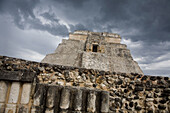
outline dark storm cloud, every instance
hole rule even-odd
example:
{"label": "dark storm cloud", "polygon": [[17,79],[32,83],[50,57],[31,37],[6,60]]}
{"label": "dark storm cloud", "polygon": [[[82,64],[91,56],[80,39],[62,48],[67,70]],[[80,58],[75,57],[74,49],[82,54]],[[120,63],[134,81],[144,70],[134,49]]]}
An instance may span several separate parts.
{"label": "dark storm cloud", "polygon": [[[155,41],[164,40],[170,40],[167,34],[169,34],[170,28],[169,19],[170,21],[170,0],[164,0],[163,1],[157,0],[136,0],[135,2],[131,0],[92,0],[94,1],[86,0],[55,0],[49,1],[51,4],[43,0],[42,1],[36,0],[22,0],[24,1],[16,0],[11,1],[7,0],[2,0],[0,3],[1,6],[0,11],[2,12],[9,13],[13,17],[15,24],[21,29],[25,29],[27,25],[31,28],[46,31],[54,35],[64,35],[64,36],[68,35],[68,29],[64,24],[59,23],[60,19],[58,18],[58,14],[55,14],[55,10],[53,10],[54,13],[47,12],[43,12],[40,16],[41,16],[48,20],[52,22],[52,25],[44,24],[39,20],[34,13],[34,10],[39,4],[48,5],[57,9],[58,11],[57,7],[62,8],[64,17],[69,19],[71,21],[76,21],[76,24],[68,23],[72,31],[76,29],[89,30],[102,31],[106,31],[110,32],[114,28],[122,30],[122,35],[128,37],[130,36],[133,40],[145,40],[150,41],[150,39]],[[140,33],[131,35],[126,35],[126,32],[130,32],[135,28]],[[78,20],[81,19],[83,20]]]}
{"label": "dark storm cloud", "polygon": [[42,14],[41,15],[41,16],[53,22],[54,22],[58,23],[59,21],[59,19],[55,18],[55,14],[54,13],[52,14],[48,14],[50,13],[46,12]]}
{"label": "dark storm cloud", "polygon": [[27,1],[13,0],[14,1],[7,0],[4,0],[0,1],[1,8],[1,12],[4,13],[8,13],[13,17],[14,21],[18,27],[22,28],[24,27],[21,23],[22,15],[24,19],[25,18],[28,18],[30,16],[31,18],[35,18],[35,15],[33,14],[33,10],[35,7],[38,2],[39,4],[39,0],[36,1],[32,0]]}
{"label": "dark storm cloud", "polygon": [[40,15],[42,16],[48,20],[52,21],[55,24],[50,25],[48,24],[44,24],[40,21],[39,17],[38,19],[34,13],[34,10],[36,7],[40,2],[39,0],[15,0],[11,1],[9,0],[5,0],[0,2],[1,6],[1,13],[7,13],[11,15],[13,19],[13,21],[16,25],[18,27],[21,29],[27,29],[27,27],[33,29],[35,29],[49,32],[50,33],[53,35],[66,36],[68,34],[68,30],[66,26],[62,24],[59,23],[59,19],[55,18],[54,19],[54,15],[51,15],[47,12],[46,12]]}
{"label": "dark storm cloud", "polygon": [[88,28],[85,26],[81,24],[71,25],[70,23],[69,27],[70,25],[70,31],[73,32],[76,30],[85,30],[92,31],[92,29]]}
{"label": "dark storm cloud", "polygon": [[[71,20],[73,19],[79,23],[84,27],[82,28],[90,29],[98,31],[106,31],[110,32],[114,28],[119,29],[124,32],[122,32],[122,36],[129,37],[136,41],[139,40],[145,40],[149,42],[152,41],[159,41],[170,40],[170,38],[166,36],[169,34],[170,28],[169,19],[170,21],[170,1],[166,0],[162,1],[158,0],[136,0],[135,2],[131,0],[105,0],[81,1],[67,0],[63,1],[57,0],[52,2],[54,2],[54,4],[61,4],[59,5],[67,8],[63,10],[63,11],[65,15],[65,17]],[[130,32],[135,29],[140,33],[127,35],[127,32]],[[98,8],[100,10],[94,10]],[[95,6],[93,5],[91,4],[95,4]],[[64,12],[65,10],[68,12]]]}
{"label": "dark storm cloud", "polygon": [[[128,30],[130,33],[130,30],[135,29],[139,30],[140,33],[139,34],[135,34],[131,36],[133,39],[140,40],[158,40],[156,41],[163,40],[170,40],[169,36],[168,38],[167,35],[169,30],[170,22],[169,23],[170,17],[170,1],[166,0],[162,1],[158,0],[150,1],[152,0],[144,1],[138,0],[134,2],[135,1],[127,0],[128,1],[121,0],[118,2],[114,0],[109,0],[102,3],[104,4],[102,8],[101,9],[101,14],[102,14],[98,21],[100,22],[109,23],[112,25],[116,25],[113,27],[116,27],[125,31],[126,30]],[[165,35],[165,36],[163,35],[164,33]]]}
{"label": "dark storm cloud", "polygon": [[90,1],[88,0],[51,0],[53,1],[64,5],[64,6],[77,8],[81,8],[84,4],[84,3]]}

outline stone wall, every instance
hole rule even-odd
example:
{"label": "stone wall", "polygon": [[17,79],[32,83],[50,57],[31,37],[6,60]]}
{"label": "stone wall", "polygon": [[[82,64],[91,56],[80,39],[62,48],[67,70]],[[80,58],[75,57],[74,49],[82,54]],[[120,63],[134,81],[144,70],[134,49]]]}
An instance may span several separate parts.
{"label": "stone wall", "polygon": [[[69,112],[75,113],[98,112],[102,112],[104,113],[109,111],[109,92],[103,90],[97,89],[92,89],[84,87],[79,87],[60,85],[58,84],[44,83],[39,80],[39,74],[43,70],[39,68],[44,68],[44,71],[46,70],[47,66],[46,64],[42,65],[38,63],[15,59],[7,57],[2,57],[1,55],[0,60],[0,113],[71,113]],[[40,67],[35,67],[39,65]],[[46,72],[42,72],[45,74]]]}
{"label": "stone wall", "polygon": [[105,38],[104,39],[104,40],[109,43],[120,43],[121,42],[121,38],[120,35],[113,33],[101,32],[97,32],[83,31],[78,30],[73,33],[70,33],[69,35],[69,39],[79,40],[83,41],[87,41],[85,40],[89,37],[87,36],[91,36],[94,35],[92,36],[97,35]]}
{"label": "stone wall", "polygon": [[170,113],[170,77],[149,76],[132,73],[128,74],[122,73],[118,73],[106,71],[101,71],[90,69],[71,67],[56,65],[52,65],[44,63],[40,63],[27,61],[19,59],[2,56],[0,58],[0,109],[2,113],[5,109],[5,113],[15,113],[15,111],[21,113],[27,113],[28,111],[32,113],[36,112],[43,113],[73,112],[96,112],[98,113],[103,112],[116,113],[122,112],[129,113],[133,112],[138,113]]}

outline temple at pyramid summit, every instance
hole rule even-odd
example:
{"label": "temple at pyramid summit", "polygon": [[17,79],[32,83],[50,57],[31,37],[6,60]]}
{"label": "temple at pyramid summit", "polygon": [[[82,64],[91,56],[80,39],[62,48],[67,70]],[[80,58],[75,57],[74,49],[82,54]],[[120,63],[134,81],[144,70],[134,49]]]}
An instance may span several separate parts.
{"label": "temple at pyramid summit", "polygon": [[143,73],[138,64],[136,61],[134,61],[131,55],[130,50],[128,50],[126,45],[125,44],[121,44],[121,39],[120,35],[112,33],[103,32],[99,32],[81,31],[78,30],[74,32],[69,34],[69,39],[63,39],[61,45],[60,43],[55,51],[56,52],[46,55],[45,57],[42,61],[42,63],[47,63],[61,65],[67,66],[82,67],[80,68],[94,69],[106,71],[120,72],[123,73],[134,73],[143,74]]}

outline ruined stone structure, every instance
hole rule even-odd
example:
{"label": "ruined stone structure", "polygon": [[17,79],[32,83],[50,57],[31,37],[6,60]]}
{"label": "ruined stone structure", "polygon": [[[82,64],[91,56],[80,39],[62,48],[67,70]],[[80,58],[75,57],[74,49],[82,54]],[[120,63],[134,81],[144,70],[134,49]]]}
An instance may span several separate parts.
{"label": "ruined stone structure", "polygon": [[133,59],[130,53],[130,52],[125,44],[120,44],[121,38],[118,34],[109,33],[103,32],[102,33],[86,31],[75,31],[74,33],[70,33],[69,36],[69,40],[63,39],[62,43],[58,45],[57,50],[56,48],[55,53],[49,54],[42,60],[43,63],[47,63],[60,65],[69,66],[80,67],[90,69],[95,69],[107,71],[121,72],[124,73],[134,73],[143,74],[143,73],[137,63]]}
{"label": "ruined stone structure", "polygon": [[0,56],[0,113],[170,113],[170,77],[162,77],[148,76],[144,75],[137,63],[133,59],[125,44],[120,44],[121,39],[118,34],[106,33],[100,33],[85,31],[75,31],[74,33],[70,33],[68,40],[64,39],[62,43],[58,47],[55,52],[46,56],[42,61],[44,63],[33,62],[4,56]]}
{"label": "ruined stone structure", "polygon": [[119,73],[115,72],[81,68],[68,66],[54,65],[43,63],[33,62],[4,56],[0,56],[0,113],[170,113],[170,77],[151,76],[147,76],[142,74],[132,73]]}

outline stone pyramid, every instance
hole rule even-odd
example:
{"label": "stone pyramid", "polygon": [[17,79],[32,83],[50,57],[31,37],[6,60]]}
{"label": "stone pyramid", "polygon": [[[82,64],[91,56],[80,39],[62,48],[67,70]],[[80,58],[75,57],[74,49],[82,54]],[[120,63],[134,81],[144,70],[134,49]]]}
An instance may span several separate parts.
{"label": "stone pyramid", "polygon": [[143,74],[143,73],[138,64],[136,61],[134,61],[130,53],[130,50],[128,50],[126,45],[125,44],[121,44],[121,39],[120,35],[112,33],[102,32],[79,31],[74,32],[69,34],[69,39],[63,39],[61,45],[60,43],[55,51],[56,52],[46,55],[45,58],[41,61],[44,63],[56,64],[58,65],[71,66],[84,68],[91,69],[96,69],[100,70],[117,72],[126,73],[134,73]]}

